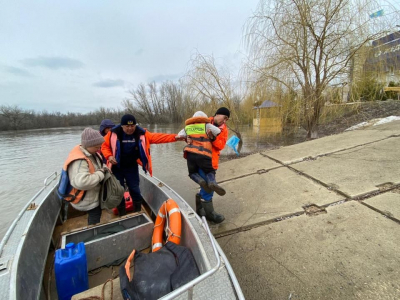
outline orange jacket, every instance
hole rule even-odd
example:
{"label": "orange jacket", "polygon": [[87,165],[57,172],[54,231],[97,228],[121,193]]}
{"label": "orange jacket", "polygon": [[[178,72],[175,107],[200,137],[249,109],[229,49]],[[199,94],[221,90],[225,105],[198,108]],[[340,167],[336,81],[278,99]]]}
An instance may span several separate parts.
{"label": "orange jacket", "polygon": [[[152,177],[152,163],[150,151],[150,144],[158,144],[165,143],[176,142],[175,138],[176,134],[152,133],[147,130],[137,126],[135,132],[138,130],[140,138],[138,142],[140,147],[144,150],[145,159],[138,159],[138,163],[142,166],[145,172],[148,171]],[[118,131],[122,131],[122,127],[118,126],[109,131],[105,137],[105,142],[102,144],[101,151],[103,155],[107,161],[107,165],[110,166],[108,159],[110,156],[114,156],[119,164],[119,153],[120,149],[118,137]]]}
{"label": "orange jacket", "polygon": [[[218,127],[221,131],[221,132],[212,143],[212,167],[216,170],[218,169],[218,165],[219,161],[220,153],[224,148],[228,139],[228,129],[225,123]],[[211,124],[214,124],[214,117],[210,117]]]}

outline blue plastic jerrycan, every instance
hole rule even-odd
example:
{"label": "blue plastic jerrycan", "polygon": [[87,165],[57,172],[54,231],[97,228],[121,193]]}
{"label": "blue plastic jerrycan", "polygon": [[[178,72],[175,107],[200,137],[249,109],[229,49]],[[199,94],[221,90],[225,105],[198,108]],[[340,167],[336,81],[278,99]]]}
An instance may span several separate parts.
{"label": "blue plastic jerrycan", "polygon": [[88,279],[88,275],[86,253],[84,243],[80,242],[76,246],[73,242],[66,245],[65,249],[60,249],[56,250],[55,261],[55,271],[57,291],[59,300],[70,300],[72,296],[88,289],[89,288]]}

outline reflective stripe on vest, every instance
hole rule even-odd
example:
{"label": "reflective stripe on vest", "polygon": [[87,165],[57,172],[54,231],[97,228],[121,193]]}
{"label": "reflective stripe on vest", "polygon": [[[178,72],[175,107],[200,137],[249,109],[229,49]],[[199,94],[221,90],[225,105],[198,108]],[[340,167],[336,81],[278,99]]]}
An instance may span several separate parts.
{"label": "reflective stripe on vest", "polygon": [[[118,142],[117,134],[113,132],[112,132],[110,136],[110,146],[112,151],[112,155],[117,161],[116,151],[117,153],[117,140]],[[107,160],[107,166],[111,171],[112,166],[113,166],[111,162]]]}
{"label": "reflective stripe on vest", "polygon": [[206,124],[202,123],[201,124],[197,123],[198,124],[192,124],[185,126],[185,131],[188,136],[193,135],[198,135],[198,134],[202,135],[206,134]]}

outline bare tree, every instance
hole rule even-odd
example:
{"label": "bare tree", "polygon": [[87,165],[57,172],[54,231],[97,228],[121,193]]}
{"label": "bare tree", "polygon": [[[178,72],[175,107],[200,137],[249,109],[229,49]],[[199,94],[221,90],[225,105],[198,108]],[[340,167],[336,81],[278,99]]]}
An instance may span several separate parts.
{"label": "bare tree", "polygon": [[101,119],[101,120],[106,119],[111,119],[115,113],[116,110],[113,108],[109,108],[101,107],[99,108],[92,113],[96,115],[96,117],[102,118]]}
{"label": "bare tree", "polygon": [[184,102],[183,96],[184,98],[182,87],[178,84],[171,82],[164,82],[160,89],[160,95],[164,100],[168,114],[170,119],[173,123],[177,123],[182,121],[184,117],[184,110],[183,106]]}
{"label": "bare tree", "polygon": [[[385,16],[379,18],[379,24],[375,18],[370,18],[369,14],[380,8],[378,2],[366,0],[329,0],[325,1],[315,0],[261,0],[257,9],[246,27],[246,41],[250,49],[249,72],[252,81],[259,82],[266,81],[284,87],[289,91],[295,90],[297,94],[297,101],[301,102],[303,116],[308,132],[308,138],[318,138],[318,122],[325,104],[324,91],[329,84],[346,80],[350,70],[350,62],[357,51],[370,42],[386,34],[390,24]],[[388,3],[389,9],[393,10],[393,14],[387,14],[390,18],[399,13]]]}
{"label": "bare tree", "polygon": [[[152,103],[148,96],[148,94],[146,90],[146,86],[143,84],[139,84],[137,88],[134,90],[130,90],[129,93],[131,94],[132,98],[133,99],[129,99],[123,101],[123,105],[127,108],[131,108],[132,110],[136,110],[138,115],[140,115],[146,122],[150,123],[154,123],[155,118],[154,117],[154,111],[152,105]],[[131,100],[134,102],[132,104]],[[134,108],[137,107],[137,109]]]}
{"label": "bare tree", "polygon": [[32,112],[25,111],[17,105],[1,105],[0,108],[0,114],[4,116],[10,123],[12,129],[16,130],[22,127],[21,125],[22,125],[23,120],[27,118]]}
{"label": "bare tree", "polygon": [[163,105],[162,99],[158,94],[157,86],[155,82],[153,82],[148,84],[148,88],[149,90],[148,94],[148,98],[151,104],[150,105],[153,109],[153,115],[154,119],[160,119],[163,115],[164,110]]}
{"label": "bare tree", "polygon": [[219,106],[226,106],[231,112],[231,119],[234,126],[233,130],[241,140],[241,137],[239,126],[240,122],[238,114],[238,104],[241,102],[242,98],[235,90],[235,82],[229,72],[217,67],[213,56],[206,56],[198,53],[191,59],[191,66],[187,76],[188,82],[194,91],[194,96],[197,98],[203,99],[203,103],[207,106],[205,112],[209,114],[214,112]]}

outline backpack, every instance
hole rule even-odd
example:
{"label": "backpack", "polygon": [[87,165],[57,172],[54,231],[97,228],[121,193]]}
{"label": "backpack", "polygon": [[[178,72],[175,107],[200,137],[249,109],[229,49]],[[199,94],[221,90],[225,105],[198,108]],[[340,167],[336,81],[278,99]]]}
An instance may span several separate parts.
{"label": "backpack", "polygon": [[119,271],[121,292],[124,300],[152,300],[158,299],[191,281],[200,275],[195,259],[190,249],[183,246],[177,245],[172,242],[167,242],[161,249],[155,252],[147,253],[135,252],[133,261],[134,269],[133,279],[130,282],[126,272],[125,265],[121,266]]}
{"label": "backpack", "polygon": [[111,209],[116,207],[120,204],[123,197],[125,191],[124,187],[120,184],[119,180],[110,171],[106,171],[100,191],[99,197],[100,201],[101,209]]}

